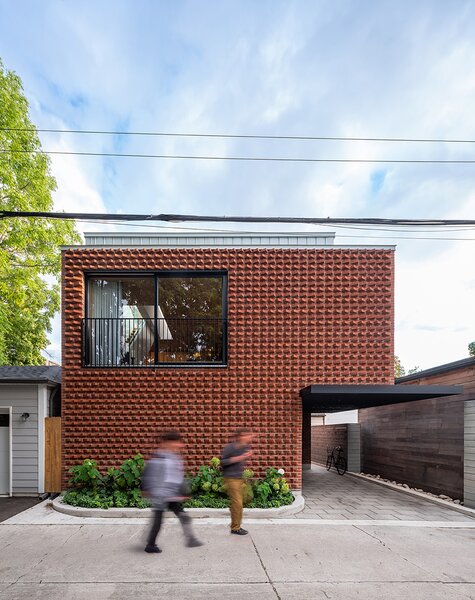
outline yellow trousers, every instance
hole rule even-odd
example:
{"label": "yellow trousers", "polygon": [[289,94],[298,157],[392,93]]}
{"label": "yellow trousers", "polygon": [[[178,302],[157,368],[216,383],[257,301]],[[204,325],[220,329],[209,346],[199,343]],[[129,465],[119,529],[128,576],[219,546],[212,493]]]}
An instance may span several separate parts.
{"label": "yellow trousers", "polygon": [[225,483],[230,501],[231,521],[231,530],[236,531],[240,529],[242,520],[243,510],[243,480],[239,478],[224,478]]}

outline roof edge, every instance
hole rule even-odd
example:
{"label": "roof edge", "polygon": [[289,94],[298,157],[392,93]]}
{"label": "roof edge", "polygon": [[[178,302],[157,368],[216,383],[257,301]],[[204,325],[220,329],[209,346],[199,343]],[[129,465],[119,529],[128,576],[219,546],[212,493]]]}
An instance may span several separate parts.
{"label": "roof edge", "polygon": [[469,358],[462,359],[427,369],[408,375],[394,379],[396,384],[417,380],[428,376],[440,374],[471,366],[475,367],[475,357],[467,357]]}
{"label": "roof edge", "polygon": [[52,379],[32,379],[10,378],[0,378],[0,384],[20,384],[27,385],[44,384],[57,386],[61,386],[61,382],[56,381]]}
{"label": "roof edge", "polygon": [[81,244],[79,245],[69,245],[61,246],[61,251],[75,250],[108,249],[120,250],[133,249],[154,248],[158,250],[171,249],[177,248],[200,249],[218,248],[222,249],[245,250],[249,249],[258,250],[294,250],[296,249],[304,251],[323,250],[327,251],[338,250],[386,250],[395,251],[397,244],[365,245],[334,245],[316,244],[311,246],[297,245],[254,245],[211,245],[199,244],[186,246],[178,244],[172,244],[152,246],[148,245],[116,245],[112,244],[94,245]]}

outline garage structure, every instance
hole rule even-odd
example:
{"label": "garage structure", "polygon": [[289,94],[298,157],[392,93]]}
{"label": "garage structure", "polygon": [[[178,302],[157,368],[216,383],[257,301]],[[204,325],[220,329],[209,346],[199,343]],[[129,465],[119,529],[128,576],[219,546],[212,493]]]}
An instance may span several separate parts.
{"label": "garage structure", "polygon": [[58,417],[60,413],[60,402],[61,366],[2,366],[0,370],[0,496],[33,496],[45,492],[45,420],[49,417]]}

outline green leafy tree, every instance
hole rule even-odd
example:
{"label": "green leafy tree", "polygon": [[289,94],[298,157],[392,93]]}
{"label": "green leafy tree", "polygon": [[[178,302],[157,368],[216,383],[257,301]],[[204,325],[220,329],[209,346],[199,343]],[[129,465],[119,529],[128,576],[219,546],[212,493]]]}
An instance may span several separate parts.
{"label": "green leafy tree", "polygon": [[475,358],[475,341],[470,343],[469,344],[468,346],[469,356],[474,356]]}
{"label": "green leafy tree", "polygon": [[395,378],[404,377],[405,375],[409,375],[414,374],[420,371],[421,370],[419,366],[416,366],[406,371],[405,367],[402,364],[398,356],[394,356],[394,374]]}
{"label": "green leafy tree", "polygon": [[[80,241],[73,222],[33,218],[0,218],[0,365],[44,364],[41,352],[49,343],[47,333],[51,331],[51,321],[59,306],[60,297],[57,279],[60,272],[60,246]],[[49,157],[41,151],[40,141],[28,113],[28,102],[24,94],[20,78],[13,72],[6,69],[0,60],[0,211],[50,211],[53,207],[52,193],[56,187],[56,181],[51,174]]]}
{"label": "green leafy tree", "polygon": [[398,356],[394,356],[394,374],[395,378],[403,377],[406,373],[404,367],[401,362]]}

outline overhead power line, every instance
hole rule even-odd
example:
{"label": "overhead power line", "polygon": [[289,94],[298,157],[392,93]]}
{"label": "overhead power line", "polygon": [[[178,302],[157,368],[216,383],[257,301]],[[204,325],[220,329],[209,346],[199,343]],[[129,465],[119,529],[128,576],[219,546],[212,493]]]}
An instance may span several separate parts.
{"label": "overhead power line", "polygon": [[362,141],[379,142],[427,143],[475,143],[475,140],[469,139],[418,138],[398,137],[366,137],[344,136],[320,136],[298,135],[277,135],[255,134],[200,133],[190,132],[162,132],[138,131],[83,130],[73,129],[37,128],[0,128],[0,131],[24,131],[48,133],[61,133],[95,135],[144,136],[153,137],[176,137],[199,138],[242,139],[290,140],[313,141],[353,141],[358,142]]}
{"label": "overhead power line", "polygon": [[[385,229],[376,227],[372,229],[370,228],[361,228],[357,226],[351,227],[350,225],[347,229],[354,229],[358,231],[365,229],[372,232],[389,231],[395,232],[396,235],[375,236],[367,234],[361,235],[346,235],[336,232],[338,238],[378,239],[389,240],[398,240],[453,241],[475,241],[475,238],[449,237],[421,236],[400,236],[396,230]],[[220,233],[230,233],[238,235],[245,235],[251,233],[256,233],[256,231],[251,231],[186,227],[180,226],[152,225],[133,223],[128,222],[122,223],[101,220],[103,221],[93,221],[108,224],[114,224],[114,226],[137,227],[141,229],[166,230],[181,230],[177,233],[191,231],[195,232],[196,234],[213,232]],[[472,231],[474,228],[461,228],[455,229],[442,229],[443,232],[452,231]],[[335,229],[346,226],[331,224]],[[408,232],[409,230],[403,228],[402,232]],[[290,236],[293,232],[285,232]],[[92,221],[80,220],[87,223]],[[424,229],[423,232],[432,231]],[[264,235],[269,232],[263,232]]]}
{"label": "overhead power line", "polygon": [[3,154],[39,154],[58,155],[91,156],[141,158],[193,160],[236,161],[277,162],[302,163],[369,163],[373,164],[378,163],[417,164],[475,164],[475,159],[378,159],[336,158],[287,157],[240,156],[193,155],[148,154],[142,153],[91,152],[71,151],[27,150],[4,150],[0,151]]}
{"label": "overhead power line", "polygon": [[[86,219],[76,219],[84,223],[96,223],[111,224],[115,226],[130,227],[135,227],[144,229],[167,230],[191,231],[204,233],[208,232],[227,233],[234,233],[240,235],[256,233],[256,230],[229,229],[202,227],[188,227],[181,225],[154,225],[141,223],[121,222],[105,220],[95,221],[90,221]],[[401,232],[411,232],[411,227],[399,226],[393,226],[393,228],[387,228],[376,225],[366,227],[362,225],[344,225],[332,223],[332,228],[339,230],[341,229],[346,230],[378,232],[389,232],[398,234]],[[472,226],[453,226],[456,228],[446,228],[446,226],[441,226],[434,229],[428,229],[427,226],[420,226],[423,233],[441,233],[455,232],[459,233],[465,231],[473,232],[475,229],[475,224]],[[429,236],[424,239],[434,239]],[[336,231],[340,237],[344,236]],[[386,236],[391,239],[394,236]],[[463,239],[456,237],[455,239]],[[268,233],[275,233],[271,231]]]}
{"label": "overhead power line", "polygon": [[97,213],[55,212],[31,211],[0,211],[0,219],[9,218],[39,218],[102,221],[106,220],[114,222],[119,221],[153,221],[176,222],[224,222],[257,223],[314,224],[320,225],[333,224],[357,224],[403,226],[422,226],[475,225],[475,220],[465,219],[395,219],[373,218],[335,218],[329,217],[325,218],[307,217],[264,217],[242,216],[223,216],[167,214],[119,214]]}

